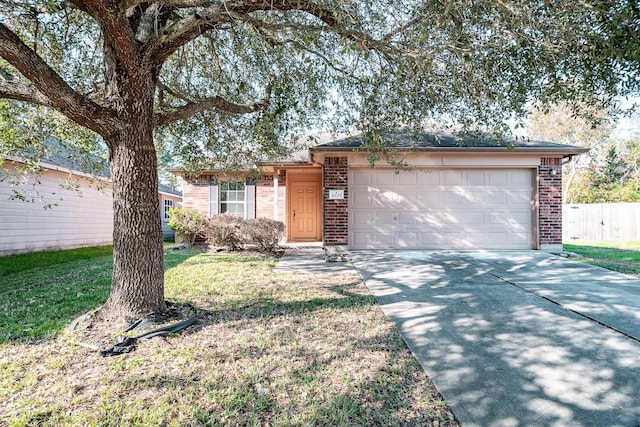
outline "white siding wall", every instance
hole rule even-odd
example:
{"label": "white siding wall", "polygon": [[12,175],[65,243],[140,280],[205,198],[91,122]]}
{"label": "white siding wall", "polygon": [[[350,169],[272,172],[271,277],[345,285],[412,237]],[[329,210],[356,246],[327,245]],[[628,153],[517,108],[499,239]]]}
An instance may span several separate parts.
{"label": "white siding wall", "polygon": [[[0,255],[50,249],[62,249],[85,246],[92,246],[112,244],[113,232],[113,214],[111,185],[109,184],[101,191],[90,185],[88,179],[76,176],[81,192],[61,188],[60,185],[70,174],[47,169],[40,179],[41,184],[34,188],[43,196],[44,202],[31,203],[17,200],[10,200],[13,188],[5,181],[0,181]],[[55,203],[58,205],[47,209],[42,208],[44,203]],[[27,186],[26,190],[33,190],[32,186]]]}
{"label": "white siding wall", "polygon": [[165,204],[165,200],[171,200],[173,203],[173,208],[182,208],[182,201],[181,197],[175,195],[171,195],[164,193],[160,193],[160,211],[162,226],[163,238],[171,240],[175,238],[175,234],[173,230],[169,226],[169,219],[165,218],[164,211]]}

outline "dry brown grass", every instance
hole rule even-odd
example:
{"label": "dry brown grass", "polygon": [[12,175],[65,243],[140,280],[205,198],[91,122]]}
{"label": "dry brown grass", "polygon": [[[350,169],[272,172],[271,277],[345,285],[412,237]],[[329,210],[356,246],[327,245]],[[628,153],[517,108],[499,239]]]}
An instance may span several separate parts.
{"label": "dry brown grass", "polygon": [[113,334],[94,329],[41,341],[2,344],[0,360],[0,422],[11,426],[32,425],[95,425],[108,426],[131,425],[270,425],[456,425],[449,410],[390,322],[385,317],[358,276],[346,274],[322,275],[273,272],[275,260],[244,257],[240,255],[180,253],[168,255],[171,268],[167,270],[167,292],[169,299],[199,313],[199,321],[181,334],[142,341],[134,353],[108,358],[76,343],[87,342],[104,348],[113,338]]}

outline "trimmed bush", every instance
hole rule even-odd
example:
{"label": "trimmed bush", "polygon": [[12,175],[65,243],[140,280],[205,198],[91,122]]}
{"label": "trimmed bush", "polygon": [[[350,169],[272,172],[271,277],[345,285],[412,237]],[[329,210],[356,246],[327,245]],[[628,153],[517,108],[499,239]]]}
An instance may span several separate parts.
{"label": "trimmed bush", "polygon": [[285,226],[283,222],[265,218],[258,218],[245,221],[244,228],[244,233],[246,237],[247,243],[257,245],[259,250],[263,251],[272,252],[278,248],[279,242],[284,235],[285,230]]}
{"label": "trimmed bush", "polygon": [[245,220],[228,214],[222,214],[211,217],[208,221],[206,233],[206,238],[208,243],[217,246],[225,247],[231,250],[235,250],[242,249],[244,241],[243,231]]}
{"label": "trimmed bush", "polygon": [[179,236],[183,237],[185,245],[189,247],[193,245],[199,236],[203,236],[206,230],[207,219],[205,215],[198,211],[193,209],[172,208],[168,212],[170,218],[168,223],[169,227],[175,231]]}

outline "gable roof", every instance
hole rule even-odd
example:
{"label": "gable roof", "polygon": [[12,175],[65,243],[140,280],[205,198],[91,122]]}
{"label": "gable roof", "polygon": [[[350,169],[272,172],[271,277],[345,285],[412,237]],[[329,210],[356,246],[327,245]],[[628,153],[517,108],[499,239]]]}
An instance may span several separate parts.
{"label": "gable roof", "polygon": [[164,193],[170,195],[179,196],[177,197],[182,197],[182,193],[164,184],[160,183],[158,185],[158,189],[160,193]]}
{"label": "gable roof", "polygon": [[[52,136],[48,136],[45,140],[47,151],[40,161],[40,166],[46,169],[56,170],[78,174],[86,176],[94,176],[100,179],[111,181],[110,169],[108,160],[93,154],[85,152],[81,148],[70,145]],[[166,185],[159,183],[158,188],[159,192],[182,197],[182,193]],[[24,162],[24,158],[17,157],[10,160],[20,162]]]}
{"label": "gable roof", "polygon": [[[564,157],[569,157],[588,152],[588,148],[580,147],[564,144],[520,138],[498,138],[491,134],[483,134],[479,133],[459,136],[451,134],[432,132],[411,132],[396,131],[383,133],[386,149],[405,152],[410,151],[420,153],[432,152],[453,153],[502,153],[556,155]],[[307,167],[315,164],[313,153],[340,152],[344,153],[353,152],[367,152],[371,149],[366,145],[364,135],[354,135],[333,140],[329,140],[325,137],[323,142],[292,154],[288,158],[281,160],[266,160],[252,167],[235,170],[235,172],[247,173],[255,167],[263,169],[267,168],[290,167]],[[202,175],[224,171],[216,168],[199,171]],[[182,174],[182,167],[168,168],[171,173],[178,175]]]}
{"label": "gable roof", "polygon": [[28,163],[33,156],[36,155],[37,165],[42,168],[72,173],[85,176],[91,176],[99,179],[110,180],[110,169],[107,159],[88,152],[79,147],[73,146],[52,136],[48,136],[44,141],[44,151],[39,155],[36,154],[36,150],[31,148],[16,151],[15,155],[10,155],[0,159],[24,164]]}
{"label": "gable roof", "polygon": [[65,168],[70,170],[82,172],[89,174],[94,174],[101,177],[110,178],[110,170],[108,160],[102,157],[86,152],[80,148],[64,142],[52,136],[48,136],[45,141],[47,148],[47,153],[41,160],[46,163],[48,163]]}
{"label": "gable roof", "polygon": [[[451,134],[435,133],[387,132],[382,135],[387,143],[386,148],[417,151],[450,152],[503,152],[507,150],[513,152],[544,153],[555,153],[565,155],[574,155],[586,152],[590,149],[564,144],[559,144],[550,142],[525,139],[505,138],[499,139],[489,134],[481,134],[457,136]],[[320,144],[310,149],[312,151],[369,151],[362,134]]]}

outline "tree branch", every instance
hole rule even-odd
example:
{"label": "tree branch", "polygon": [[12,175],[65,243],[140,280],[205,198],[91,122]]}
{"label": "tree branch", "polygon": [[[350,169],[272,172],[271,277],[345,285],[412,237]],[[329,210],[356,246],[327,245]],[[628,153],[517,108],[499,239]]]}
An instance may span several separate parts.
{"label": "tree branch", "polygon": [[[29,84],[10,79],[0,78],[0,98],[12,99],[45,106],[54,107],[47,97],[41,94],[36,88]],[[4,73],[0,73],[4,76]]]}
{"label": "tree branch", "polygon": [[160,91],[162,95],[165,92],[176,98],[184,101],[188,103],[194,102],[192,100],[183,95],[178,93],[163,83],[163,82],[159,81],[157,85],[157,87]]}
{"label": "tree branch", "polygon": [[[162,2],[168,6],[178,8],[199,7],[207,5],[213,2],[210,0],[166,0]],[[124,8],[128,10],[129,9],[140,5],[149,1],[147,0],[124,0]]]}
{"label": "tree branch", "polygon": [[135,40],[141,43],[146,43],[157,34],[158,29],[157,27],[158,17],[161,12],[162,6],[158,3],[150,5],[146,10],[142,11],[142,15],[136,31]]}
{"label": "tree branch", "polygon": [[[191,102],[179,107],[170,107],[155,113],[154,118],[154,126],[163,126],[181,120],[186,119],[196,114],[212,109],[217,109],[226,112],[240,115],[253,113],[266,110],[269,106],[269,100],[271,95],[273,79],[267,87],[265,96],[262,101],[253,104],[243,105],[232,103],[219,96],[215,96],[196,101]],[[168,90],[168,93],[172,93],[166,86],[162,85],[164,90]]]}
{"label": "tree branch", "polygon": [[125,11],[118,11],[118,5],[111,1],[95,0],[70,0],[74,5],[87,13],[97,21],[103,30],[103,35],[106,40],[111,40],[115,45],[113,46],[120,62],[131,75],[134,75],[137,69],[136,60],[139,56],[138,47],[134,38],[135,36],[129,28]]}
{"label": "tree branch", "polygon": [[7,74],[5,71],[0,96],[54,107],[72,120],[104,136],[108,133],[109,125],[112,119],[112,112],[75,91],[36,53],[23,43],[21,39],[2,23],[0,23],[0,56],[6,60],[32,83],[29,85],[21,82],[16,78],[7,79]]}
{"label": "tree branch", "polygon": [[[333,12],[318,6],[315,2],[306,0],[229,0],[225,2],[208,2],[193,0],[179,0],[173,1],[169,0],[164,3],[175,8],[185,8],[189,6],[199,5],[202,7],[192,7],[188,15],[164,29],[163,33],[150,47],[148,51],[156,63],[161,62],[183,45],[196,38],[202,34],[222,24],[232,22],[236,20],[247,21],[247,14],[260,11],[289,11],[296,10],[314,16],[327,26],[314,26],[314,30],[327,30],[333,27],[337,27],[339,21]],[[137,3],[133,0],[129,4]],[[238,19],[244,15],[245,19]],[[351,34],[346,35],[351,38]]]}

